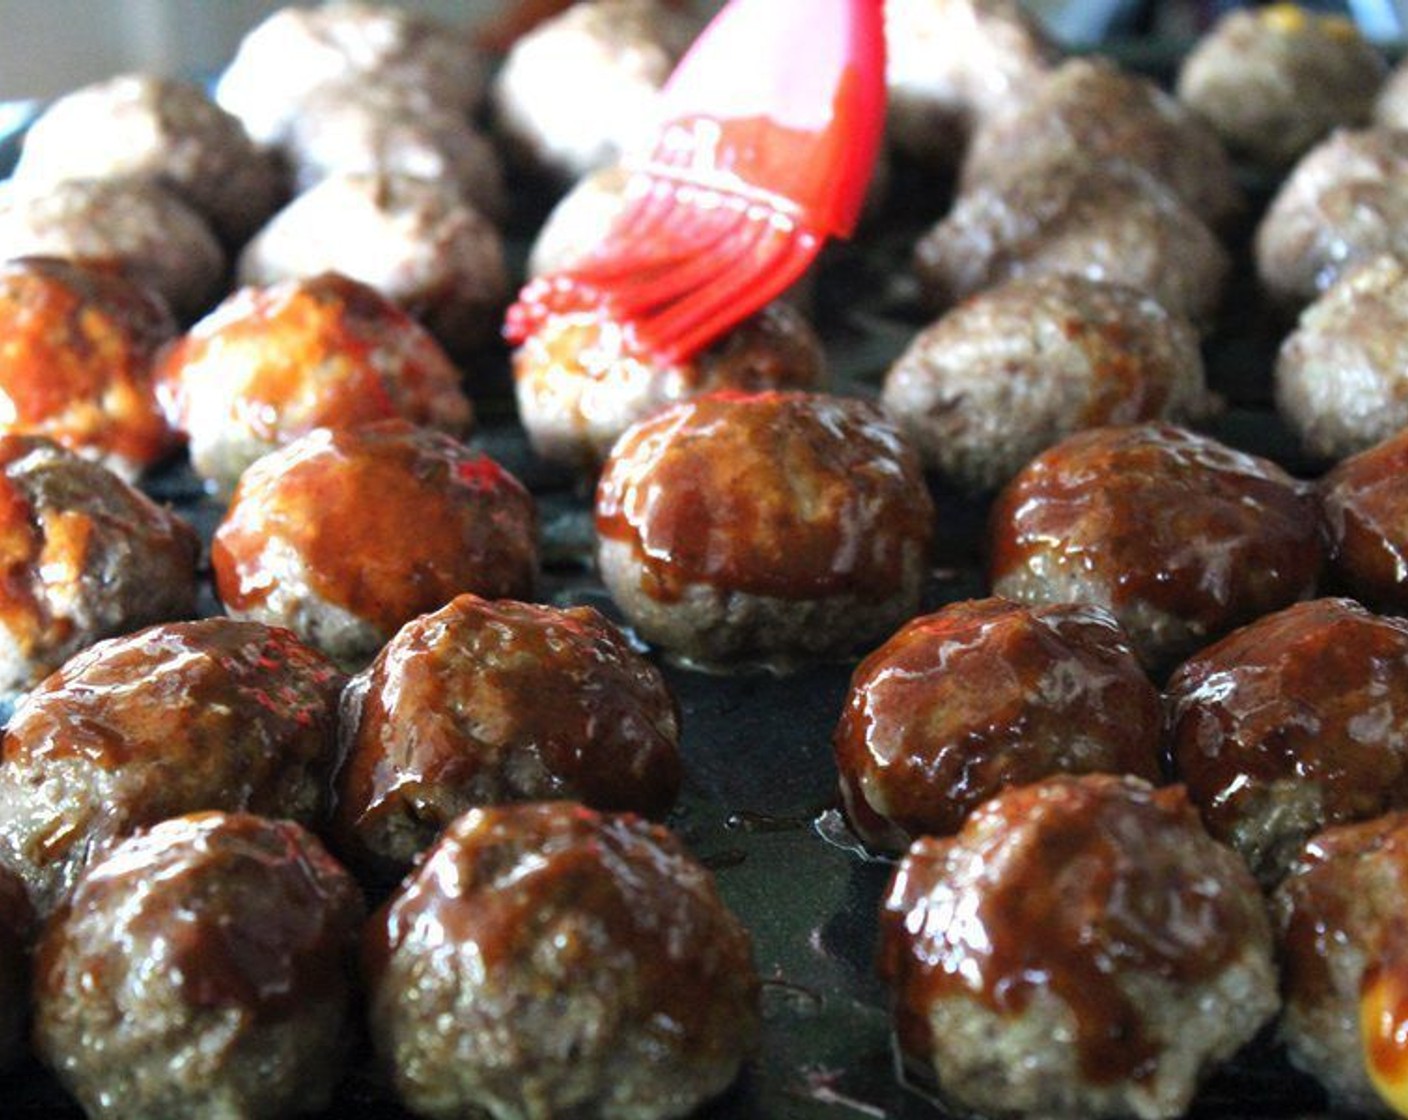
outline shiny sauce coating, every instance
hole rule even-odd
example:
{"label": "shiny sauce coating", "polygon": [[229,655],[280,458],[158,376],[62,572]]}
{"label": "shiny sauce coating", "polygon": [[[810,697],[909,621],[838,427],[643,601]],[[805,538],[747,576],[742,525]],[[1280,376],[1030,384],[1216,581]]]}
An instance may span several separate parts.
{"label": "shiny sauce coating", "polygon": [[1408,494],[1402,482],[1408,474],[1408,431],[1404,431],[1369,449],[1342,461],[1321,480],[1319,491],[1332,575],[1345,590],[1369,605],[1395,614],[1408,610]]}

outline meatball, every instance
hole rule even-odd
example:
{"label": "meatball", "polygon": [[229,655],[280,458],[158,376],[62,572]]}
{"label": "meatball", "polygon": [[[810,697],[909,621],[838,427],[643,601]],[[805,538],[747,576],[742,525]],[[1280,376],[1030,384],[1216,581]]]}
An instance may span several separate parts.
{"label": "meatball", "polygon": [[450,184],[400,175],[334,174],[293,200],[247,245],[237,264],[241,284],[266,285],[285,279],[335,270],[372,286],[424,323],[454,357],[464,357],[497,335],[501,311],[510,293],[502,239],[493,225]]}
{"label": "meatball", "polygon": [[0,694],[22,690],[41,680],[73,654],[95,642],[153,623],[192,616],[196,611],[199,540],[191,526],[101,466],[78,458],[43,437],[0,435],[0,552],[5,558],[5,577],[0,586]]}
{"label": "meatball", "polygon": [[68,180],[52,184],[20,183],[12,179],[0,184],[0,261],[25,256],[49,256],[71,259],[119,271],[157,292],[181,319],[193,318],[212,303],[225,279],[226,259],[219,242],[201,216],[175,195],[157,183],[143,180]]}
{"label": "meatball", "polygon": [[210,809],[244,810],[316,824],[324,815],[336,748],[336,704],[344,679],[329,662],[285,631],[250,622],[214,618],[160,625],[99,643],[76,656],[32,691],[5,729],[0,777],[0,863],[20,874],[40,915],[51,913],[86,867],[104,855],[116,841],[138,828],[182,813]]}
{"label": "meatball", "polygon": [[599,310],[554,315],[514,352],[512,362],[519,416],[536,453],[548,460],[594,469],[628,427],[674,403],[717,390],[822,389],[828,377],[821,342],[801,313],[784,303],[773,303],[727,332],[701,352],[680,362],[663,363],[635,345],[628,330]]}
{"label": "meatball", "polygon": [[[1293,1064],[1316,1077],[1329,1091],[1337,1108],[1368,1115],[1398,1115],[1377,1098],[1375,1076],[1387,1080],[1402,1063],[1404,970],[1408,967],[1408,931],[1403,916],[1408,909],[1408,814],[1398,812],[1364,822],[1330,828],[1310,839],[1296,854],[1288,873],[1271,898],[1271,913],[1282,965],[1284,1012],[1277,1031]],[[1371,1011],[1388,996],[1388,1004],[1378,1016]]]}
{"label": "meatball", "polygon": [[918,241],[914,261],[926,303],[940,313],[979,290],[1022,276],[1067,272],[1124,284],[1148,293],[1170,312],[1191,319],[1201,327],[1210,326],[1230,267],[1228,254],[1208,227],[1160,182],[1130,166],[1095,166],[1074,161],[1005,183],[979,186],[961,196],[952,210]]}
{"label": "meatball", "polygon": [[1257,886],[1237,856],[1208,837],[1179,788],[1155,790],[1135,778],[1059,776],[1004,792],[977,809],[955,837],[917,839],[895,872],[882,906],[880,966],[894,993],[894,1019],[903,1058],[922,1072],[935,1074],[941,1091],[965,1110],[1004,1116],[1173,1118],[1185,1113],[1202,1077],[1248,1042],[1279,1007],[1269,925]]}
{"label": "meatball", "polygon": [[342,0],[313,7],[280,7],[244,36],[229,66],[221,74],[214,94],[219,105],[239,118],[250,135],[261,145],[279,145],[311,94],[328,84],[390,87],[424,105],[467,115],[479,104],[487,81],[487,68],[468,31],[392,4],[353,3]]}
{"label": "meatball", "polygon": [[218,594],[230,615],[288,627],[308,642],[348,666],[364,664],[403,624],[469,590],[491,598],[526,598],[532,590],[537,562],[534,503],[522,485],[493,461],[445,435],[393,419],[349,429],[318,429],[259,460],[245,472],[213,540],[211,560]]}
{"label": "meatball", "polygon": [[630,810],[661,818],[672,806],[681,782],[678,709],[660,671],[631,648],[616,628],[591,607],[560,609],[505,600],[492,602],[468,593],[405,625],[344,694],[342,720],[343,757],[334,826],[343,849],[364,864],[393,868],[397,875],[458,815],[476,805],[571,798],[601,810]]}
{"label": "meatball", "polygon": [[1263,286],[1276,303],[1294,309],[1310,302],[1353,268],[1384,252],[1403,257],[1408,251],[1408,132],[1381,127],[1352,131],[1339,129],[1309,151],[1296,165],[1271,202],[1257,229],[1254,248],[1257,273]]}
{"label": "meatball", "polygon": [[1402,129],[1408,126],[1408,66],[1402,58],[1378,90],[1373,113],[1374,123],[1392,128]]}
{"label": "meatball", "polygon": [[351,1026],[357,943],[364,908],[359,888],[313,836],[296,823],[209,811],[168,820],[128,838],[81,878],[69,903],[48,923],[36,952],[35,985],[35,1049],[91,1117],[274,1117],[324,1108],[341,1073]]}
{"label": "meatball", "polygon": [[372,287],[334,272],[236,291],[163,356],[157,391],[174,426],[188,436],[192,466],[218,491],[228,494],[245,468],[260,457],[319,427],[348,427],[396,416],[461,437],[472,426],[473,410],[462,389],[460,373],[425,329]]}
{"label": "meatball", "polygon": [[1204,418],[1216,403],[1206,389],[1197,332],[1189,322],[1133,288],[1076,275],[1054,274],[1013,280],[972,297],[920,333],[886,373],[882,397],[885,410],[915,444],[927,464],[964,489],[978,491],[1002,486],[1034,455],[1076,431],[1096,426],[1156,419],[1184,420]]}
{"label": "meatball", "polygon": [[1166,185],[1189,209],[1211,226],[1223,227],[1242,210],[1243,201],[1229,157],[1211,128],[1149,79],[1126,71],[1108,59],[1086,57],[1068,60],[1052,72],[1020,104],[989,118],[974,136],[963,166],[961,182],[965,193],[983,185],[1007,184],[1044,176],[1050,168],[1075,160],[1097,167],[1114,163],[1141,169]]}
{"label": "meatball", "polygon": [[8,869],[0,868],[0,1072],[6,1071],[17,1064],[26,1051],[29,1021],[30,989],[29,947],[34,919],[23,881]]}
{"label": "meatball", "polygon": [[1385,441],[1343,461],[1319,482],[1319,494],[1331,575],[1337,584],[1364,602],[1389,614],[1408,615],[1408,492],[1403,483],[1408,474],[1408,427]]}
{"label": "meatball", "polygon": [[153,364],[159,351],[178,331],[166,304],[154,292],[119,274],[55,258],[24,257],[0,264],[0,407],[0,431],[44,436],[131,479],[167,455],[177,442],[158,406],[153,389]]}
{"label": "meatball", "polygon": [[684,1116],[731,1084],[759,1032],[758,983],[746,930],[721,902],[711,877],[666,830],[629,816],[603,816],[571,803],[558,802],[472,810],[453,823],[404,887],[368,924],[364,945],[373,1041],[407,1106],[424,1116],[609,1117],[654,1120]]}
{"label": "meatball", "polygon": [[838,655],[875,640],[917,612],[935,517],[917,456],[869,403],[817,394],[716,392],[674,406],[629,428],[612,450],[598,485],[595,511],[601,576],[616,603],[643,637],[703,666],[757,659],[782,669],[796,657]]}
{"label": "meatball", "polygon": [[1033,609],[998,599],[952,603],[936,613],[913,619],[856,668],[834,740],[842,801],[852,827],[872,849],[902,851],[917,835],[954,833],[976,806],[1006,787],[1026,784],[1053,773],[1124,772],[1153,781],[1159,780],[1160,699],[1114,619],[1101,608],[1062,604]]}
{"label": "meatball", "polygon": [[17,180],[41,186],[68,179],[142,178],[154,180],[177,194],[210,222],[227,244],[238,246],[278,207],[285,188],[280,167],[254,147],[238,119],[215,105],[198,85],[151,74],[121,74],[74,91],[53,102],[29,127],[14,174]]}
{"label": "meatball", "polygon": [[1032,460],[997,497],[991,513],[989,571],[993,593],[1025,603],[1084,602],[1109,608],[1128,633],[1140,659],[1151,671],[1161,671],[1205,643],[1246,622],[1313,594],[1322,560],[1312,491],[1267,460],[1228,448],[1214,440],[1163,423],[1097,429],[1070,437]]}
{"label": "meatball", "polygon": [[1257,620],[1191,657],[1169,679],[1166,698],[1169,753],[1177,773],[1213,835],[1240,851],[1260,880],[1272,884],[1284,873],[1299,846],[1322,826],[1365,819],[1408,806],[1408,619],[1375,616],[1348,599],[1321,599],[1295,605]]}
{"label": "meatball", "polygon": [[1054,61],[1057,51],[1045,35],[1039,22],[1012,0],[888,0],[885,6],[888,103],[887,133],[897,149],[931,169],[945,171],[957,167],[975,127],[995,113],[1026,99]]}
{"label": "meatball", "polygon": [[543,22],[515,42],[498,73],[491,91],[496,127],[520,162],[565,181],[612,162],[651,134],[655,96],[698,31],[698,23],[654,0],[586,0]]}
{"label": "meatball", "polygon": [[622,163],[614,162],[586,174],[558,201],[539,230],[530,248],[526,271],[531,278],[566,270],[580,263],[602,244],[625,211],[631,172]]}
{"label": "meatball", "polygon": [[1177,78],[1177,97],[1211,125],[1233,155],[1270,171],[1290,165],[1335,127],[1369,124],[1376,97],[1388,69],[1382,54],[1360,34],[1353,21],[1340,15],[1320,15],[1286,2],[1259,9],[1240,9],[1227,12],[1184,59]]}
{"label": "meatball", "polygon": [[1307,451],[1316,456],[1337,459],[1362,451],[1408,425],[1408,266],[1395,256],[1377,256],[1344,275],[1302,312],[1297,328],[1282,344],[1275,366],[1276,407]]}

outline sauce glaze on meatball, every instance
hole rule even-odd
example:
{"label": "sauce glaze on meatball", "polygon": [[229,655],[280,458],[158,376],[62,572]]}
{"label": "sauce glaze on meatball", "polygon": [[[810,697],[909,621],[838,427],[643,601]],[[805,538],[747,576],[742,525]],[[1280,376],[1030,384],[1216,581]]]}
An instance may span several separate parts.
{"label": "sauce glaze on meatball", "polygon": [[1408,492],[1402,483],[1408,473],[1408,428],[1398,434],[1343,461],[1319,482],[1319,493],[1332,579],[1345,590],[1369,606],[1391,614],[1408,614]]}

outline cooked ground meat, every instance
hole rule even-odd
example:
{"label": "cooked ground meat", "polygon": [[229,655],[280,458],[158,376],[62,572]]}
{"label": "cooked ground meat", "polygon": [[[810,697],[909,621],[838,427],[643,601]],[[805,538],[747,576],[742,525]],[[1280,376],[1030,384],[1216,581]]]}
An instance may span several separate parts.
{"label": "cooked ground meat", "polygon": [[1319,493],[1332,582],[1361,601],[1388,614],[1408,615],[1408,493],[1402,484],[1408,470],[1408,428],[1385,441],[1343,461],[1320,481]]}

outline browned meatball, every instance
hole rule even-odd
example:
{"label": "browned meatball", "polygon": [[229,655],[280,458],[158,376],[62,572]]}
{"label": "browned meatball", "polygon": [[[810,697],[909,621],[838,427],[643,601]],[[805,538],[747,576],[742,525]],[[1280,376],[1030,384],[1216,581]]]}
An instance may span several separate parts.
{"label": "browned meatball", "polygon": [[882,908],[880,965],[894,992],[896,1032],[902,1055],[963,1109],[992,1115],[1082,1118],[1126,1116],[1170,1120],[1186,1111],[1202,1078],[1252,1038],[1279,1006],[1268,922],[1257,886],[1236,855],[1207,836],[1180,788],[1156,790],[1135,779],[1088,775],[1055,777],[1004,792],[975,811],[957,837],[916,840],[895,873]]}
{"label": "browned meatball", "polygon": [[186,812],[208,809],[245,810],[312,824],[324,816],[336,747],[336,706],[343,678],[330,663],[287,632],[256,623],[216,618],[157,626],[100,643],[72,659],[27,696],[5,730],[0,771],[0,861],[24,877],[36,910],[45,916],[60,902],[84,869],[134,829]]}
{"label": "browned meatball", "polygon": [[153,365],[158,351],[178,330],[164,302],[154,292],[114,272],[54,258],[27,257],[0,264],[0,402],[5,412],[0,429],[9,433],[42,435],[131,479],[172,450],[176,439],[159,409],[153,390]]}
{"label": "browned meatball", "polygon": [[168,820],[125,840],[81,878],[69,903],[49,922],[37,949],[34,986],[36,1050],[91,1118],[288,1116],[326,1107],[342,1070],[351,1031],[357,942],[365,910],[358,886],[313,836],[294,822],[210,811]]}
{"label": "browned meatball", "polygon": [[213,540],[211,558],[218,593],[229,614],[287,627],[340,662],[364,665],[403,624],[468,590],[492,598],[527,598],[533,588],[537,559],[534,501],[521,484],[495,462],[447,436],[394,419],[348,429],[318,429],[261,459],[245,472]]}
{"label": "browned meatball", "polygon": [[23,881],[7,868],[0,868],[0,1071],[6,1071],[15,1065],[26,1051],[30,1012],[30,981],[29,948],[33,930],[34,917]]}
{"label": "browned meatball", "polygon": [[917,456],[869,403],[819,394],[715,392],[675,406],[631,427],[617,443],[602,472],[595,501],[600,573],[613,599],[642,636],[696,662],[713,665],[752,659],[785,666],[790,658],[844,653],[888,633],[918,608],[935,516]]}
{"label": "browned meatball", "polygon": [[319,427],[348,427],[397,416],[457,436],[465,436],[472,424],[473,410],[462,389],[460,372],[425,329],[374,288],[334,272],[238,290],[192,328],[178,345],[167,351],[160,366],[158,392],[173,424],[188,437],[192,467],[219,491],[228,494],[245,468],[260,457]]}
{"label": "browned meatball", "polygon": [[954,833],[977,805],[1008,786],[1027,784],[1052,773],[1125,772],[1154,782],[1159,779],[1160,699],[1114,619],[1100,608],[1062,604],[1033,609],[996,598],[950,604],[936,613],[912,620],[857,666],[833,742],[847,818],[869,847],[902,851],[917,835]]}
{"label": "browned meatball", "polygon": [[239,245],[278,207],[285,189],[280,167],[253,146],[239,120],[219,107],[194,83],[148,74],[123,74],[84,87],[55,100],[28,128],[14,173],[16,180],[41,186],[68,179],[140,178],[153,180],[172,190],[208,220],[228,245]]}
{"label": "browned meatball", "polygon": [[544,458],[588,468],[596,467],[630,425],[676,402],[717,390],[822,389],[827,379],[825,357],[815,332],[799,312],[784,303],[774,303],[742,322],[696,356],[668,365],[633,346],[627,331],[600,310],[552,316],[513,353],[513,369],[519,415],[535,451]]}
{"label": "browned meatball", "polygon": [[343,849],[364,864],[392,868],[397,875],[459,814],[477,805],[569,798],[602,810],[629,810],[661,818],[672,806],[681,782],[678,709],[660,671],[631,648],[617,629],[591,607],[561,609],[462,594],[440,610],[407,623],[344,694],[341,733],[344,759],[338,782],[334,827]]}
{"label": "browned meatball", "polygon": [[1177,79],[1178,98],[1211,125],[1233,155],[1272,171],[1294,162],[1335,127],[1368,124],[1387,66],[1383,55],[1361,35],[1353,21],[1343,16],[1314,13],[1291,3],[1277,3],[1264,8],[1231,10],[1220,19],[1183,60]]}
{"label": "browned meatball", "polygon": [[1017,277],[1068,272],[1123,284],[1146,292],[1172,313],[1189,318],[1203,328],[1211,324],[1230,265],[1228,254],[1207,226],[1166,187],[1146,173],[1130,166],[1101,166],[1072,162],[999,184],[985,184],[961,195],[951,212],[923,236],[916,246],[915,264],[926,304],[938,312],[983,289]]}
{"label": "browned meatball", "polygon": [[1322,826],[1370,818],[1393,809],[1408,808],[1408,619],[1375,616],[1348,599],[1321,599],[1299,604],[1257,620],[1190,658],[1171,677],[1167,690],[1168,749],[1177,773],[1213,835],[1239,850],[1264,884],[1279,880],[1302,843]]}
{"label": "browned meatball", "polygon": [[1114,163],[1141,169],[1163,183],[1201,219],[1214,227],[1225,226],[1242,208],[1242,200],[1231,162],[1217,137],[1205,123],[1149,79],[1124,70],[1108,58],[1085,57],[1068,60],[1045,77],[1028,98],[989,118],[974,136],[963,167],[961,188],[966,192],[980,187],[1044,177],[1051,168],[1074,159],[1097,167]]}
{"label": "browned meatball", "polygon": [[0,583],[0,694],[32,686],[83,647],[152,623],[192,616],[196,610],[199,540],[190,525],[101,466],[78,458],[42,437],[0,436],[0,553],[5,559],[4,579]]}
{"label": "browned meatball", "polygon": [[1408,614],[1408,490],[1403,483],[1408,474],[1408,427],[1400,433],[1369,449],[1343,461],[1320,482],[1319,490],[1331,575],[1337,583],[1361,601],[1391,614]]}
{"label": "browned meatball", "polygon": [[884,408],[919,450],[927,464],[966,490],[986,490],[1001,486],[1035,455],[1075,431],[1097,426],[1154,419],[1187,420],[1205,417],[1216,403],[1206,389],[1197,332],[1190,323],[1137,290],[1098,279],[1060,274],[1016,279],[969,298],[919,334],[885,374],[882,397]]}
{"label": "browned meatball", "polygon": [[1033,459],[999,495],[991,511],[989,572],[993,593],[1026,603],[1085,602],[1109,608],[1128,633],[1141,661],[1152,671],[1164,670],[1194,649],[1244,623],[1313,594],[1322,561],[1312,492],[1270,461],[1229,448],[1215,440],[1168,425],[1148,424],[1097,429],[1073,436]]}
{"label": "browned meatball", "polygon": [[446,1118],[482,1115],[539,1118],[569,1116],[656,1120],[685,1116],[730,1085],[758,1035],[758,983],[746,930],[720,901],[710,873],[692,859],[669,832],[629,816],[602,816],[570,802],[472,810],[453,823],[401,891],[370,921],[364,943],[373,1041],[403,1100],[420,1115]]}

